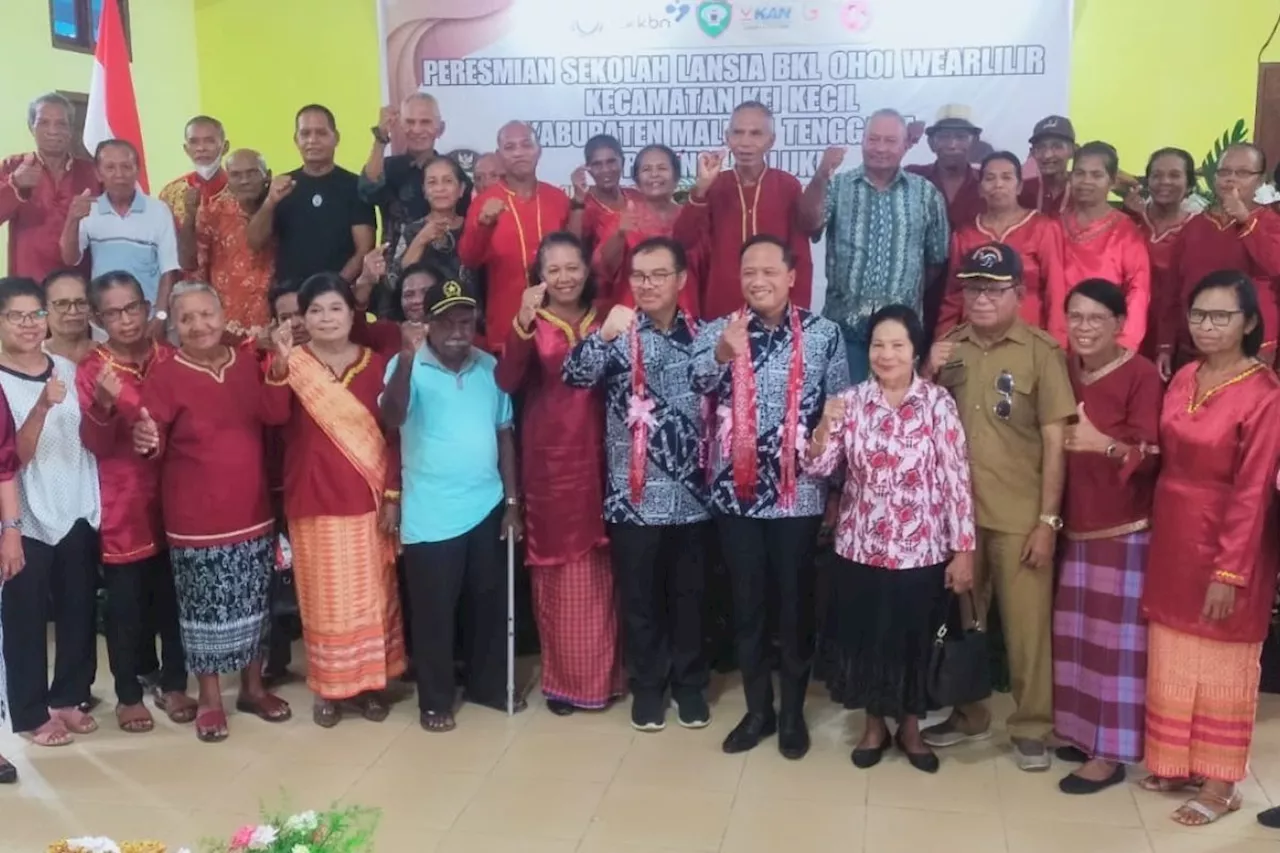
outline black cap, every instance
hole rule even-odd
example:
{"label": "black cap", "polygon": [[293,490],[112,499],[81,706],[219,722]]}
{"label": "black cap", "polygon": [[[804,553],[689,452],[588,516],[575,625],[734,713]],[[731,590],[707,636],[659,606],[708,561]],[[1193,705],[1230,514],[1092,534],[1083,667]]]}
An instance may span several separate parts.
{"label": "black cap", "polygon": [[1063,139],[1075,145],[1076,137],[1073,125],[1068,118],[1056,115],[1050,115],[1036,123],[1029,141],[1033,145],[1042,138],[1049,137],[1055,137]]}
{"label": "black cap", "polygon": [[1006,282],[1020,280],[1024,270],[1018,253],[1006,244],[993,242],[979,246],[964,257],[957,278],[964,279],[982,279]]}
{"label": "black cap", "polygon": [[477,307],[477,302],[474,287],[468,282],[460,282],[453,279],[449,279],[433,285],[425,295],[425,313],[429,316],[437,316],[452,307],[458,306]]}

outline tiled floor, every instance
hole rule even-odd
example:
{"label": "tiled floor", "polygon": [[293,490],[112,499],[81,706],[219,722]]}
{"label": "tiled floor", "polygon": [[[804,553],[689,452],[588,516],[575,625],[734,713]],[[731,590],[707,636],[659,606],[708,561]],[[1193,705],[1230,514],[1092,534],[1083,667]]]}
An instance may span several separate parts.
{"label": "tiled floor", "polygon": [[[254,820],[259,804],[313,808],[341,801],[383,809],[376,850],[404,853],[654,853],[799,851],[997,853],[1280,853],[1280,835],[1258,827],[1252,815],[1280,799],[1280,700],[1265,698],[1243,811],[1211,827],[1186,831],[1167,819],[1178,798],[1146,794],[1130,784],[1090,798],[1070,798],[1056,792],[1061,765],[1048,774],[1025,775],[1012,766],[1003,737],[945,754],[941,773],[926,777],[892,753],[872,771],[857,771],[847,760],[858,718],[835,708],[814,689],[810,713],[815,749],[801,763],[782,760],[772,740],[747,756],[725,756],[718,745],[745,708],[734,679],[720,680],[711,729],[686,732],[673,724],[659,735],[632,732],[625,703],[606,713],[556,718],[533,696],[530,711],[509,720],[496,712],[463,708],[456,733],[435,736],[419,730],[412,700],[400,705],[383,725],[350,718],[329,732],[311,724],[309,695],[299,683],[283,689],[298,718],[279,727],[234,714],[231,739],[222,745],[198,744],[191,729],[163,723],[150,735],[128,735],[116,730],[109,707],[98,712],[102,730],[63,750],[38,750],[0,734],[0,751],[18,764],[23,782],[0,791],[0,852],[39,853],[56,837],[84,834],[166,841],[171,851]],[[105,671],[98,689],[109,689]]]}

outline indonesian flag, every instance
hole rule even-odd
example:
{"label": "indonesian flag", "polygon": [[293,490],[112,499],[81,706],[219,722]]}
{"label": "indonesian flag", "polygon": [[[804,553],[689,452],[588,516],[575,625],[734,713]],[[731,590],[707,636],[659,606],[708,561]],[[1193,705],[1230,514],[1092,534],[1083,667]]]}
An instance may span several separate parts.
{"label": "indonesian flag", "polygon": [[99,143],[108,139],[125,139],[136,147],[139,157],[139,184],[144,193],[149,192],[142,136],[131,74],[129,53],[117,0],[107,0],[102,5],[98,27],[98,35],[84,127],[84,144],[91,155]]}

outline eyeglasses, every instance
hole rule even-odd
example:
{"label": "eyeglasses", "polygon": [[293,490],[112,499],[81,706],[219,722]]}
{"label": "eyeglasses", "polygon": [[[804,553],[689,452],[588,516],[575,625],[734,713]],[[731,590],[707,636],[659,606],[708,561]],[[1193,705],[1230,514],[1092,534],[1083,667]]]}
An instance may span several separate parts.
{"label": "eyeglasses", "polygon": [[963,288],[964,297],[973,300],[986,296],[994,301],[1007,292],[1015,288],[1015,284],[966,283]]}
{"label": "eyeglasses", "polygon": [[41,309],[36,311],[28,312],[10,311],[2,313],[4,318],[9,324],[16,326],[27,326],[34,325],[46,319],[49,313],[46,310]]}
{"label": "eyeglasses", "polygon": [[1262,170],[1234,169],[1226,169],[1218,168],[1215,174],[1222,177],[1243,179],[1263,174]]}
{"label": "eyeglasses", "polygon": [[60,314],[84,313],[88,311],[89,305],[87,299],[58,299],[51,302],[52,307]]}
{"label": "eyeglasses", "polygon": [[98,313],[103,322],[113,323],[119,320],[126,315],[133,318],[141,316],[145,311],[147,304],[144,300],[136,300],[119,308],[106,309]]}
{"label": "eyeglasses", "polygon": [[1014,379],[1011,373],[1005,370],[997,377],[995,383],[995,389],[1002,399],[996,403],[993,410],[997,417],[1006,421],[1011,417],[1013,406],[1013,394],[1015,387]]}
{"label": "eyeglasses", "polygon": [[1245,312],[1238,310],[1207,310],[1191,308],[1187,313],[1187,317],[1190,327],[1201,327],[1207,318],[1213,327],[1222,328],[1228,326],[1235,315],[1241,315]]}
{"label": "eyeglasses", "polygon": [[1114,315],[1094,314],[1084,314],[1076,312],[1069,312],[1067,315],[1068,326],[1081,327],[1097,328],[1101,327],[1114,318]]}
{"label": "eyeglasses", "polygon": [[642,286],[650,284],[661,287],[667,283],[676,273],[669,270],[657,270],[650,273],[646,273],[638,270],[633,270],[630,274],[630,283],[634,286]]}

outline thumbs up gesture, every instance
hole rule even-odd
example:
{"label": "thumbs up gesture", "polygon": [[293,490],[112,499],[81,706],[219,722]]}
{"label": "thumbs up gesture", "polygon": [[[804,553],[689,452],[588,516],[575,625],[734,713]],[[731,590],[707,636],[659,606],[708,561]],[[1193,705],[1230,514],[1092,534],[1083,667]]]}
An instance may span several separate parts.
{"label": "thumbs up gesture", "polygon": [[1085,403],[1080,403],[1077,407],[1078,422],[1066,428],[1065,448],[1070,452],[1087,453],[1105,453],[1108,447],[1115,443],[1114,440],[1099,431],[1089,418],[1085,409]]}
{"label": "thumbs up gesture", "polygon": [[149,456],[155,453],[159,448],[159,435],[158,426],[146,408],[142,408],[138,419],[133,426],[133,443],[135,452],[143,456]]}
{"label": "thumbs up gesture", "polygon": [[20,163],[11,175],[12,182],[19,190],[30,191],[38,185],[41,175],[41,167],[34,154],[29,153],[24,155]]}
{"label": "thumbs up gesture", "polygon": [[92,208],[93,198],[90,190],[85,189],[82,193],[71,200],[68,213],[69,217],[77,221],[82,220],[88,216]]}
{"label": "thumbs up gesture", "polygon": [[749,342],[748,331],[749,315],[744,312],[736,316],[727,324],[715,349],[715,359],[722,364],[728,364],[741,355],[749,351]]}
{"label": "thumbs up gesture", "polygon": [[45,384],[38,400],[37,405],[47,410],[64,401],[67,394],[67,388],[64,382],[54,374]]}

